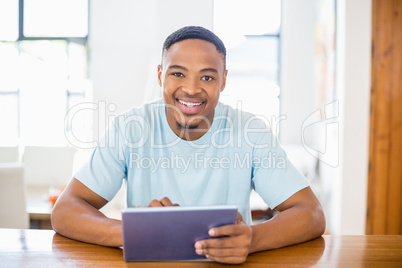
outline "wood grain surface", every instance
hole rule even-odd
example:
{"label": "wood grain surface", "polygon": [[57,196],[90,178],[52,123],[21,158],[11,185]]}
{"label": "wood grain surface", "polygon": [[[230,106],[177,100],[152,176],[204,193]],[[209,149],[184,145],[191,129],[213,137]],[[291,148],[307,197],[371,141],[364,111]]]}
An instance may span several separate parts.
{"label": "wood grain surface", "polygon": [[[50,230],[32,230],[0,229],[0,267],[86,267],[90,266],[119,267],[201,267],[229,266],[208,261],[142,262],[125,262],[123,258],[123,251],[119,248],[112,248],[88,244],[66,238]],[[402,236],[323,236],[311,241],[300,244],[279,249],[261,252],[250,255],[245,263],[236,267],[362,267],[402,267]]]}
{"label": "wood grain surface", "polygon": [[372,0],[372,42],[371,93],[369,159],[368,196],[367,207],[366,234],[402,234],[402,0]]}

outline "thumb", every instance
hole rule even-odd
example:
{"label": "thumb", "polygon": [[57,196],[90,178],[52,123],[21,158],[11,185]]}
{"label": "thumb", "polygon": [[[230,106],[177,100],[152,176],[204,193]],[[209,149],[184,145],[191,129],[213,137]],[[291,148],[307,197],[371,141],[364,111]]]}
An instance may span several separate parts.
{"label": "thumb", "polygon": [[242,215],[238,212],[237,211],[236,224],[240,224],[240,223],[244,222],[243,219]]}

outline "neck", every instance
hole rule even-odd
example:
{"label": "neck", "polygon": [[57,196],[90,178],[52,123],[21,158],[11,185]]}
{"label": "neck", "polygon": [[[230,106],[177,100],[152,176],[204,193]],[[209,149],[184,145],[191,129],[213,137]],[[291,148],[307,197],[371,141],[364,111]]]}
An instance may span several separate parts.
{"label": "neck", "polygon": [[[213,113],[199,123],[197,126],[192,128],[184,127],[176,121],[173,117],[169,116],[167,116],[168,125],[177,136],[184,140],[191,141],[192,141],[196,140],[200,138],[209,130],[212,125],[213,120],[214,116],[214,113]],[[168,113],[167,110],[166,113]]]}
{"label": "neck", "polygon": [[202,137],[208,130],[209,129],[201,129],[197,128],[191,129],[184,129],[180,127],[180,126],[176,124],[176,130],[172,129],[177,136],[184,140],[191,141],[197,140],[198,139]]}

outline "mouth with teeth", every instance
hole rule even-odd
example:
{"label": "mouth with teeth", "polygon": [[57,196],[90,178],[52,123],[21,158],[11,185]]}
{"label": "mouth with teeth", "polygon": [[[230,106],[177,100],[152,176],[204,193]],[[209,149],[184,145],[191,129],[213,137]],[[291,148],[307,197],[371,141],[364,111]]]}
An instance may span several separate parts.
{"label": "mouth with teeth", "polygon": [[202,102],[196,103],[181,101],[183,100],[178,100],[181,104],[186,105],[186,106],[191,108],[197,106],[201,105],[204,103]]}
{"label": "mouth with teeth", "polygon": [[195,114],[199,112],[201,110],[202,106],[205,102],[197,100],[198,101],[185,101],[181,99],[176,99],[179,105],[180,110],[185,114]]}

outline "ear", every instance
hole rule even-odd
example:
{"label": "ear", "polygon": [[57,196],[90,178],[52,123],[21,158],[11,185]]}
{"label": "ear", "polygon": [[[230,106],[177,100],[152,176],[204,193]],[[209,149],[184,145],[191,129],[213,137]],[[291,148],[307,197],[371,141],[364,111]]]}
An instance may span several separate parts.
{"label": "ear", "polygon": [[225,89],[227,76],[228,70],[225,70],[223,74],[223,78],[221,87],[220,92],[221,92]]}
{"label": "ear", "polygon": [[157,69],[158,75],[158,83],[161,88],[162,86],[162,66],[160,65],[159,64]]}

